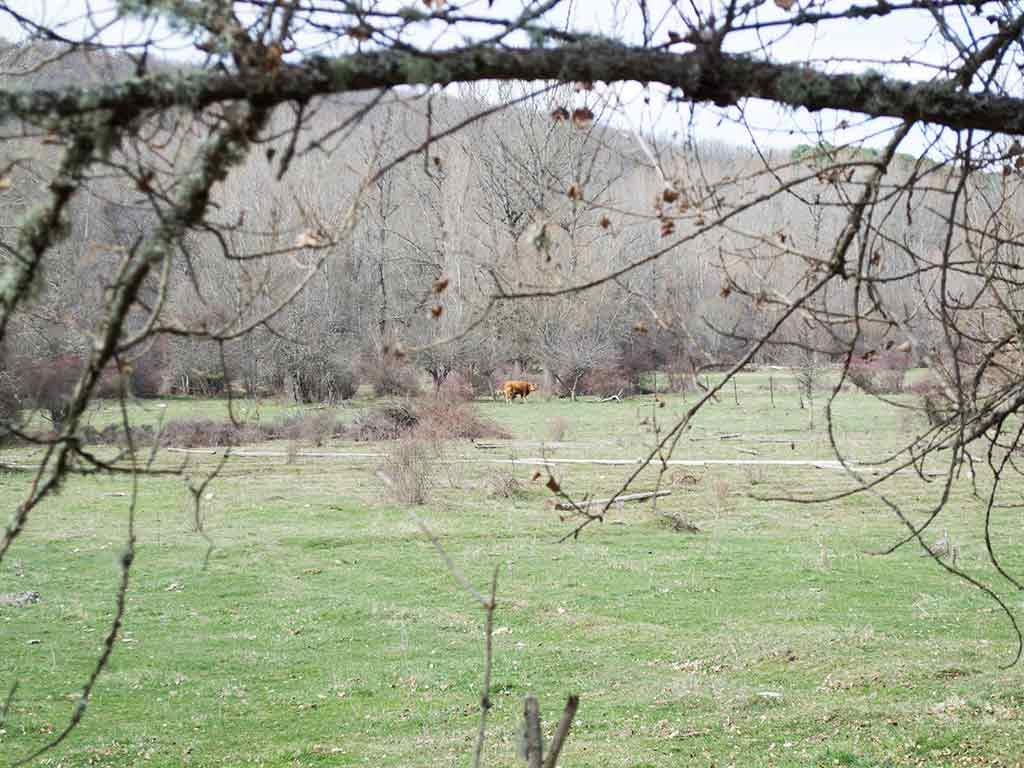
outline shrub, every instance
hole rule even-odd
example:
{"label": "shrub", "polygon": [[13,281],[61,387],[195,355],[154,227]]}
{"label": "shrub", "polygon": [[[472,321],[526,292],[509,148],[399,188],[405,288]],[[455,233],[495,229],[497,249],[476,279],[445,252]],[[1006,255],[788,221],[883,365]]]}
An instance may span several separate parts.
{"label": "shrub", "polygon": [[311,403],[335,403],[352,398],[357,390],[356,378],[352,370],[345,364],[338,360],[322,354],[307,355],[297,362],[290,373],[291,393],[296,402]]}
{"label": "shrub", "polygon": [[494,371],[483,371],[471,369],[467,375],[473,390],[474,396],[479,397],[494,398],[498,385]]}
{"label": "shrub", "polygon": [[381,471],[386,480],[391,491],[397,500],[403,503],[417,505],[424,504],[436,483],[436,466],[438,458],[438,447],[435,442],[418,437],[407,436],[398,440],[386,459]]}
{"label": "shrub", "polygon": [[459,402],[469,402],[475,398],[475,389],[472,381],[469,376],[459,372],[451,372],[442,382],[436,392],[438,399]]}
{"label": "shrub", "polygon": [[364,363],[362,371],[362,378],[371,385],[377,396],[394,396],[411,397],[419,394],[420,389],[415,370],[408,364],[390,357],[374,358],[368,363]]}
{"label": "shrub", "polygon": [[39,362],[32,366],[23,380],[24,403],[27,407],[39,409],[46,412],[57,430],[67,414],[70,399],[80,374],[82,365],[81,359],[75,355],[66,355]]}
{"label": "shrub", "polygon": [[344,432],[344,427],[328,412],[319,411],[289,415],[279,422],[262,425],[259,436],[266,440],[283,439],[293,441],[301,441],[314,443],[318,447],[331,438]]}
{"label": "shrub", "polygon": [[634,383],[626,371],[618,368],[599,368],[587,372],[581,379],[577,387],[577,394],[587,394],[604,398],[619,395],[628,395],[634,393]]}
{"label": "shrub", "polygon": [[357,441],[373,441],[396,440],[410,432],[418,422],[418,417],[411,404],[392,404],[358,413],[354,421],[342,430],[342,436],[346,439]]}
{"label": "shrub", "polygon": [[213,446],[229,446],[260,441],[262,431],[257,425],[245,424],[235,424],[229,420],[217,421],[207,418],[195,418],[184,420],[177,420],[166,423],[160,435],[161,445],[187,448]]}
{"label": "shrub", "polygon": [[489,495],[493,498],[513,498],[522,495],[524,491],[522,484],[510,473],[497,472],[489,475],[486,482],[489,488]]}
{"label": "shrub", "polygon": [[902,392],[906,373],[911,363],[910,354],[890,350],[879,353],[852,357],[847,367],[847,377],[853,384],[869,394],[892,394]]}
{"label": "shrub", "polygon": [[[89,425],[82,427],[80,434],[82,443],[96,445],[109,445],[128,446],[127,432],[122,426],[111,424],[99,430]],[[151,425],[138,425],[131,428],[132,445],[136,448],[152,445],[156,433]]]}
{"label": "shrub", "polygon": [[129,389],[135,397],[146,398],[158,397],[169,389],[160,361],[147,358],[143,358],[133,363],[129,377]]}
{"label": "shrub", "polygon": [[681,394],[695,389],[694,374],[692,370],[685,367],[683,361],[679,361],[669,366],[665,369],[666,378],[665,391],[672,393]]}
{"label": "shrub", "polygon": [[420,404],[417,410],[418,422],[416,426],[416,434],[436,440],[457,439],[509,438],[509,434],[495,423],[480,416],[476,408],[469,403],[440,400],[432,400]]}
{"label": "shrub", "polygon": [[915,395],[931,426],[936,426],[946,421],[952,415],[954,407],[943,389],[941,383],[931,374],[930,374],[907,387],[907,391]]}

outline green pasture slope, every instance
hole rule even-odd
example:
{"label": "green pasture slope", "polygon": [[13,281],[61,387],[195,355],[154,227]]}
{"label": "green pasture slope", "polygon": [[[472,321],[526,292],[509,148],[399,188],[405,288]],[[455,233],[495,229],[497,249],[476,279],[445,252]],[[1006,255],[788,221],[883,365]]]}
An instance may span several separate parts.
{"label": "green pasture slope", "polygon": [[[756,497],[826,494],[848,486],[840,472],[810,467],[746,466],[672,467],[663,480],[674,493],[658,506],[698,525],[699,534],[672,531],[644,504],[628,505],[572,542],[557,543],[568,530],[530,466],[460,462],[441,467],[431,503],[417,509],[470,580],[483,591],[500,565],[491,715],[484,764],[515,766],[514,733],[524,694],[538,695],[548,732],[570,691],[581,695],[579,715],[561,762],[564,766],[1017,766],[1024,751],[1024,665],[1000,669],[1015,653],[1015,637],[991,600],[948,576],[911,546],[885,558],[864,554],[901,536],[899,524],[877,499],[864,496],[817,505],[762,501]],[[236,458],[207,489],[204,529],[213,547],[206,567],[207,538],[193,530],[188,493],[181,477],[153,476],[139,481],[138,546],[123,634],[82,726],[38,764],[70,766],[467,766],[476,734],[483,656],[483,612],[454,582],[432,546],[375,475],[379,459],[343,460],[291,456]],[[0,754],[7,765],[45,742],[64,726],[108,628],[126,527],[128,477],[76,478],[39,510],[0,567],[0,593],[36,590],[43,599],[30,607],[0,606],[0,686],[19,684],[0,734]],[[650,398],[619,402],[481,402],[479,408],[522,441],[492,450],[451,443],[448,459],[542,456],[538,441],[565,432],[545,454],[556,459],[639,457],[653,440],[652,418],[664,425],[694,401],[693,394],[657,408]],[[829,458],[820,393],[813,432],[791,382],[774,373],[775,408],[769,402],[768,373],[747,374],[701,415],[677,447],[676,458]],[[850,392],[836,408],[837,437],[858,461],[878,458],[924,424],[923,416]],[[960,565],[997,587],[1017,612],[1024,603],[987,565],[979,535],[982,510],[963,477],[940,524],[960,546]],[[599,496],[615,490],[627,467],[563,464],[555,474],[566,489]],[[994,520],[993,539],[1011,572],[1024,573],[1020,510],[1005,510]],[[133,403],[133,417],[154,422],[161,413],[223,415],[223,402]],[[940,490],[905,474],[889,491],[918,517]],[[10,510],[25,493],[26,473],[0,474],[2,502]],[[213,467],[218,457],[194,453],[186,470],[195,480]],[[522,489],[510,499],[493,495],[493,488],[511,477]],[[386,451],[389,446],[333,442],[330,450]],[[164,452],[156,467],[180,467],[184,454]],[[12,448],[1,459],[23,464],[33,451]],[[283,405],[263,404],[261,419],[290,411]],[[656,473],[650,470],[636,485],[653,488]],[[115,417],[109,408],[93,414],[98,424]],[[367,402],[338,410],[346,419]]]}

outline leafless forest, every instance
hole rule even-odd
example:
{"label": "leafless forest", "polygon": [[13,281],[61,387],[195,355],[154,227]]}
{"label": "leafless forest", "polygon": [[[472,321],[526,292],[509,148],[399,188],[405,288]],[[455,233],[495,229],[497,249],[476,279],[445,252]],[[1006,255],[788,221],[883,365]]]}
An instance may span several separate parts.
{"label": "leafless forest", "polygon": [[[820,142],[758,152],[695,134],[636,136],[600,110],[575,106],[588,101],[585,87],[509,84],[488,90],[468,85],[438,93],[335,97],[315,104],[297,130],[288,107],[274,116],[263,151],[251,153],[213,194],[210,220],[182,242],[160,272],[147,277],[126,328],[147,333],[118,357],[137,396],[182,392],[290,395],[301,401],[340,400],[366,382],[385,394],[412,391],[423,372],[439,387],[452,374],[486,395],[507,375],[529,371],[543,375],[547,390],[562,396],[637,391],[645,374],[662,370],[680,388],[706,367],[727,368],[775,325],[779,326],[750,360],[799,367],[810,357],[832,363],[899,346],[907,365],[940,354],[944,328],[943,287],[980,341],[1001,329],[984,276],[965,270],[942,271],[944,252],[999,259],[999,239],[971,240],[972,228],[949,229],[946,211],[953,201],[982,234],[1020,227],[1016,175],[982,162],[967,177],[929,159],[897,154],[879,179],[871,179],[879,150]],[[127,146],[67,208],[68,235],[50,253],[31,311],[12,319],[5,341],[8,391],[17,398],[68,398],[105,305],[105,277],[160,219],[151,199],[158,178],[174,178],[203,136],[182,117]],[[41,44],[5,51],[5,72],[12,83],[85,86],[131,71],[131,60],[111,53],[72,53]],[[830,250],[843,234],[849,211],[868,181],[878,184],[875,221],[862,249],[876,279],[868,292],[848,281],[833,283],[789,314],[793,294],[829,268]],[[14,139],[4,146],[9,173],[4,228],[9,232],[44,199],[61,151],[46,135]],[[161,307],[156,327],[145,307]],[[281,179],[279,157],[293,154]]]}

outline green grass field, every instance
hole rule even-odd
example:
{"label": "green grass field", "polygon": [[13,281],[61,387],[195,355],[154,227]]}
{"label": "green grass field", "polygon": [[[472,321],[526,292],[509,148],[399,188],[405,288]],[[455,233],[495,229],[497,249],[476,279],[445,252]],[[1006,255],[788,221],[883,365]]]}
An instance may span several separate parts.
{"label": "green grass field", "polygon": [[[828,494],[850,486],[841,472],[809,466],[671,467],[662,481],[674,492],[657,506],[694,522],[700,533],[679,533],[664,525],[646,504],[628,504],[572,542],[557,543],[571,528],[550,505],[551,494],[529,466],[454,460],[540,457],[539,442],[564,431],[551,458],[635,458],[653,444],[652,416],[665,425],[695,400],[693,394],[656,409],[651,397],[616,403],[550,401],[477,404],[519,441],[491,451],[453,442],[428,505],[417,508],[458,566],[482,592],[500,565],[487,766],[519,766],[512,741],[524,694],[537,694],[549,734],[568,692],[581,695],[581,708],[560,764],[567,766],[1004,766],[1021,764],[1024,669],[1000,669],[1016,652],[1016,637],[991,600],[943,572],[914,545],[885,558],[864,554],[901,537],[900,524],[879,500],[866,495],[818,505],[761,501],[760,496]],[[483,654],[483,611],[452,578],[434,548],[376,475],[382,460],[313,458],[293,456],[235,457],[207,490],[203,537],[194,527],[189,494],[181,476],[153,476],[140,480],[136,527],[139,538],[124,631],[83,723],[62,746],[39,759],[44,765],[267,766],[332,765],[469,766],[478,720]],[[111,620],[128,510],[129,477],[77,477],[39,510],[0,567],[0,593],[38,590],[42,601],[29,607],[0,606],[0,686],[19,685],[0,733],[0,753],[8,764],[38,747],[66,724]],[[774,409],[769,401],[768,373],[748,374],[704,411],[677,446],[677,459],[830,459],[820,397],[813,431],[790,381],[776,372]],[[922,416],[851,391],[836,407],[837,438],[858,461],[877,459],[926,424]],[[964,476],[939,524],[960,544],[960,566],[998,589],[1018,612],[1024,603],[987,564],[980,526],[984,509]],[[574,493],[602,496],[617,489],[629,467],[573,464],[554,470],[561,485]],[[1002,510],[994,521],[993,539],[1010,572],[1024,573],[1020,510]],[[136,421],[224,414],[224,402],[176,400],[132,404]],[[918,519],[941,490],[906,473],[885,488]],[[182,467],[195,482],[214,467],[218,456],[160,452],[158,468]],[[30,475],[14,471],[0,475],[0,494],[9,510],[22,498]],[[522,490],[509,499],[493,495],[495,480],[516,478]],[[388,451],[389,445],[334,442],[323,450]],[[37,452],[25,448],[6,450],[0,460],[22,465]],[[117,417],[109,403],[92,416],[98,426]],[[294,408],[261,404],[261,418],[276,417]],[[653,488],[657,473],[649,469],[636,488]],[[338,410],[347,419],[367,401]]]}

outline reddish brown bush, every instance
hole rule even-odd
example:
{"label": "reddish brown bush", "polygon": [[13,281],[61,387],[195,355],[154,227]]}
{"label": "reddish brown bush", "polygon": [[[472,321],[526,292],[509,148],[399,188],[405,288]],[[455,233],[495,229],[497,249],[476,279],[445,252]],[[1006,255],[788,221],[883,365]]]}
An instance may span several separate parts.
{"label": "reddish brown bush", "polygon": [[475,389],[472,381],[470,377],[459,372],[452,372],[444,379],[438,388],[436,395],[439,399],[460,402],[468,402],[473,400],[475,396]]}
{"label": "reddish brown bush", "polygon": [[902,391],[906,373],[911,365],[910,354],[890,350],[879,353],[852,357],[847,367],[847,379],[864,391],[870,394],[894,394]]}
{"label": "reddish brown bush", "polygon": [[263,433],[259,426],[252,424],[234,424],[229,420],[217,421],[208,418],[168,421],[160,435],[160,445],[188,448],[214,446],[228,446],[259,442]]}
{"label": "reddish brown bush", "polygon": [[619,395],[626,396],[634,393],[634,383],[630,376],[625,370],[618,368],[601,368],[589,371],[582,378],[577,388],[577,394],[586,394],[604,398]]}
{"label": "reddish brown bush", "polygon": [[418,422],[418,417],[412,405],[408,403],[387,405],[358,413],[355,419],[341,431],[342,437],[348,440],[373,442],[398,439],[412,430]]}
{"label": "reddish brown bush", "polygon": [[440,400],[434,400],[421,402],[417,409],[418,422],[415,428],[416,434],[434,439],[474,439],[495,438],[504,439],[510,437],[508,433],[491,420],[482,417],[472,404],[468,403]]}

